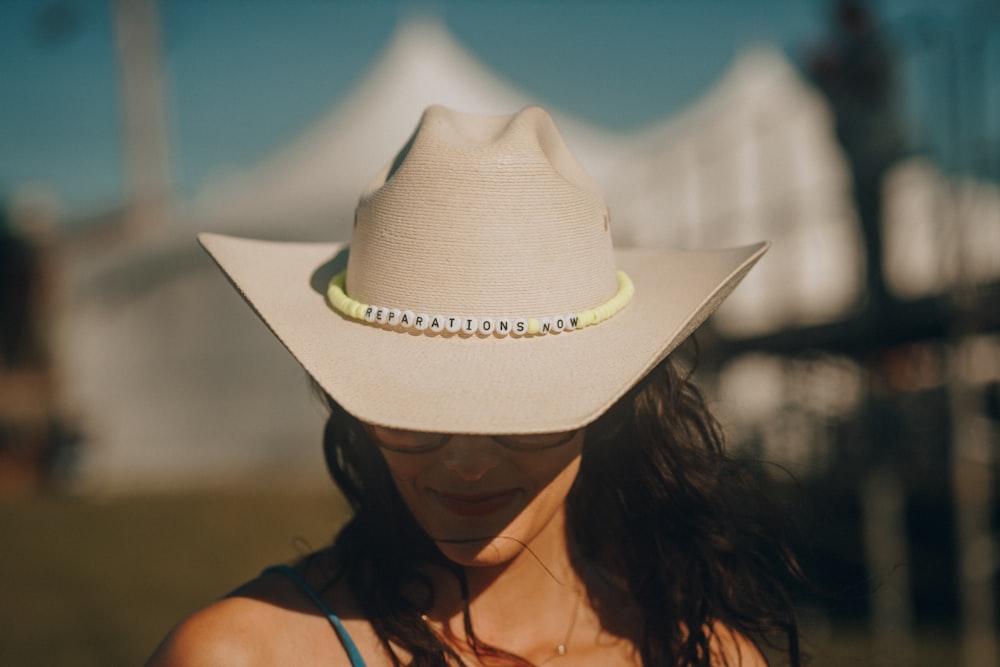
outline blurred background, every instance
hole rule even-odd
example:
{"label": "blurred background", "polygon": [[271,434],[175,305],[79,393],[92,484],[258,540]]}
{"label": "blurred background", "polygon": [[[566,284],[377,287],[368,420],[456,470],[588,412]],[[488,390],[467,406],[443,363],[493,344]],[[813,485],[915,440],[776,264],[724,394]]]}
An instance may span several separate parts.
{"label": "blurred background", "polygon": [[808,650],[817,665],[997,665],[997,469],[1000,415],[1000,2],[980,0],[817,0],[370,2],[339,0],[0,0],[0,536],[0,665],[139,664],[174,621],[272,563],[328,542],[346,514],[326,479],[319,445],[323,413],[302,372],[219,275],[193,239],[198,230],[289,240],[348,240],[356,195],[408,136],[424,107],[435,102],[472,112],[509,113],[534,102],[547,107],[607,196],[616,243],[704,248],[770,239],[774,248],[699,335],[698,374],[728,432],[733,453],[752,461],[795,527],[789,534],[815,586],[797,591]]}

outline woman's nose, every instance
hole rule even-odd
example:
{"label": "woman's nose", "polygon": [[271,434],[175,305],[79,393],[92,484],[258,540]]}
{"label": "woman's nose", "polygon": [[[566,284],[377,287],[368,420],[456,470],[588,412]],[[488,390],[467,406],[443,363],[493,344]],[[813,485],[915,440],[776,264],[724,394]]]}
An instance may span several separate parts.
{"label": "woman's nose", "polygon": [[450,440],[445,449],[444,466],[462,479],[468,481],[477,481],[483,478],[487,472],[499,464],[499,456],[496,443],[490,438],[486,436],[454,435]]}

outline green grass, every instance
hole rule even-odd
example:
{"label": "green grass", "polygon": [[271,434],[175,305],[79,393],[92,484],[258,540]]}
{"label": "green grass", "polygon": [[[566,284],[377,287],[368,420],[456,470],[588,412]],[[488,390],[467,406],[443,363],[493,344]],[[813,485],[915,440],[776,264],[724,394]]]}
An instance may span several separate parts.
{"label": "green grass", "polygon": [[[311,490],[294,493],[240,491],[110,498],[105,500],[40,498],[0,501],[0,667],[141,665],[171,626],[188,613],[220,597],[271,563],[286,561],[328,543],[347,515],[343,500],[334,493]],[[812,656],[813,667],[875,667],[899,664],[895,656],[880,656],[865,629],[812,625],[806,628],[804,647]],[[921,630],[913,651],[915,667],[957,664],[955,640],[947,634]]]}
{"label": "green grass", "polygon": [[69,665],[78,667],[142,664],[171,626],[183,616],[221,596],[269,564],[286,561],[328,542],[347,515],[345,504],[333,491],[292,494],[246,492],[174,496],[124,497],[102,501],[71,499],[34,498],[0,502],[0,664],[5,667]]}

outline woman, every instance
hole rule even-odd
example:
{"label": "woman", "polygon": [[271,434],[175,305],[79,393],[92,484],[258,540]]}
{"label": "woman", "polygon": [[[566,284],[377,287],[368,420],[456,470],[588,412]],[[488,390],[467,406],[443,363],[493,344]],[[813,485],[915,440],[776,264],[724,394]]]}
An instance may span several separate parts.
{"label": "woman", "polygon": [[718,428],[699,395],[668,356],[727,295],[767,248],[763,245],[703,253],[612,249],[608,214],[595,185],[567,148],[546,111],[532,107],[512,116],[472,116],[433,106],[425,112],[412,138],[360,198],[351,246],[270,243],[203,234],[202,243],[259,315],[316,381],[331,407],[324,442],[330,472],[356,512],[333,544],[292,567],[275,568],[177,626],[150,661],[153,667],[212,665],[763,665],[755,642],[783,632],[792,664],[798,662],[795,617],[757,530],[738,495],[745,485],[726,463]]}

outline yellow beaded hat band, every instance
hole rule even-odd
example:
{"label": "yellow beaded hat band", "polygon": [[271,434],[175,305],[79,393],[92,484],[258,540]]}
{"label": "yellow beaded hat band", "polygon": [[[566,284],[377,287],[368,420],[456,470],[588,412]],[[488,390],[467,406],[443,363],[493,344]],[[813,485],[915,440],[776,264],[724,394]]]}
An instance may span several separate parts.
{"label": "yellow beaded hat band", "polygon": [[624,271],[617,271],[617,291],[613,297],[599,306],[575,313],[569,313],[540,317],[497,318],[417,313],[411,310],[366,304],[352,298],[345,293],[346,270],[332,277],[327,290],[327,300],[331,307],[348,317],[363,322],[386,328],[435,334],[445,333],[462,335],[467,337],[510,336],[517,337],[541,335],[572,331],[601,323],[611,318],[628,304],[634,294],[633,283]]}

